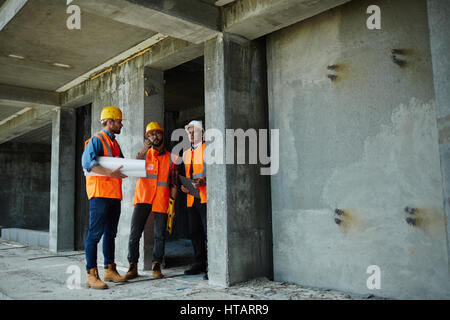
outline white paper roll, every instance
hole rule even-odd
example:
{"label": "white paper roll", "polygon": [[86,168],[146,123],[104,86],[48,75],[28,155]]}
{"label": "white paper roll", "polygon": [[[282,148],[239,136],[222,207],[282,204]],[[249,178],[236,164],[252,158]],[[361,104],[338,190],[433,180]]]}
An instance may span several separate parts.
{"label": "white paper roll", "polygon": [[[107,169],[113,170],[119,167],[119,166],[123,166],[120,171],[121,173],[130,177],[146,177],[145,160],[131,159],[120,158],[110,157],[98,157],[97,160],[101,166]],[[84,174],[91,176],[103,176],[92,172],[88,172],[84,168]]]}

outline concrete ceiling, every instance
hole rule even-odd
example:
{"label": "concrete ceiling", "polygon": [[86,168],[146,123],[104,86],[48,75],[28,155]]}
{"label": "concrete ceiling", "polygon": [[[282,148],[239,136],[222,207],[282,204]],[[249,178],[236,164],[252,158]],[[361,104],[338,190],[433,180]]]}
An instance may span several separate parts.
{"label": "concrete ceiling", "polygon": [[[350,0],[198,0],[73,0],[81,9],[81,30],[68,30],[65,23],[68,17],[66,0],[0,0],[0,88],[0,121],[9,120],[0,125],[0,142],[9,140],[49,142],[49,125],[52,108],[61,105],[60,92],[66,91],[73,83],[100,68],[130,51],[137,50],[145,43],[167,36],[182,47],[181,55],[190,52],[187,56],[193,59],[199,56],[196,47],[181,46],[180,42],[202,46],[204,42],[218,34],[221,30],[243,36],[248,39],[255,39],[344,3]],[[172,65],[165,69],[166,89],[166,110],[177,111],[204,105],[203,70],[203,59],[196,59],[185,64],[174,53]]]}
{"label": "concrete ceiling", "polygon": [[[28,2],[0,33],[0,83],[15,86],[53,91],[76,78],[126,50],[155,35],[155,32],[82,11],[81,22],[81,30],[69,30],[66,26],[66,21],[69,16],[66,12],[66,1],[33,0]],[[55,63],[64,65],[60,66],[54,65]]]}

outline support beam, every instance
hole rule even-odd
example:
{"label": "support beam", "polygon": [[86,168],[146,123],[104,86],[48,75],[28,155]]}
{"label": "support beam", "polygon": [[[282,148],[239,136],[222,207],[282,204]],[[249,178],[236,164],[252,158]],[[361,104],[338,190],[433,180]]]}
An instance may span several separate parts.
{"label": "support beam", "polygon": [[49,251],[54,252],[74,249],[74,222],[75,192],[75,136],[76,116],[75,109],[67,108],[60,108],[54,115],[53,119],[52,136],[51,175],[50,196]]}
{"label": "support beam", "polygon": [[54,92],[50,91],[41,90],[19,87],[0,84],[0,103],[7,105],[8,103],[12,106],[35,107],[40,106],[44,107],[53,106],[60,106],[60,97],[59,93]]}
{"label": "support beam", "polygon": [[143,56],[144,61],[144,65],[159,70],[167,70],[199,57],[203,55],[204,51],[204,43],[198,44],[191,43],[187,41],[171,38],[167,38],[152,46],[151,51]]}
{"label": "support beam", "polygon": [[220,18],[220,12],[219,8],[200,1],[186,0],[177,1],[167,0],[148,1],[134,0],[99,0],[95,1],[87,0],[79,0],[75,3],[85,11],[123,23],[139,27],[198,44],[214,37],[219,32]]}
{"label": "support beam", "polygon": [[22,110],[24,111],[6,122],[0,125],[0,144],[6,142],[24,134],[25,133],[42,127],[47,124],[51,122],[54,113],[53,109],[45,108],[35,109],[37,108],[30,108]]}
{"label": "support beam", "polygon": [[341,5],[351,0],[323,0],[319,1],[301,0],[294,1],[292,0],[240,0],[223,8],[223,20],[223,31],[243,36],[248,39],[252,40],[306,19],[337,6]]}
{"label": "support beam", "polygon": [[129,49],[114,57],[110,59],[104,63],[87,72],[68,83],[61,87],[56,90],[58,92],[64,92],[73,87],[87,80],[106,69],[114,65],[119,64],[128,59],[152,46],[166,37],[161,34],[156,34],[150,38]]}
{"label": "support beam", "polygon": [[7,0],[7,1],[4,5],[0,7],[0,31],[11,21],[24,6],[28,1],[29,0]]}
{"label": "support beam", "polygon": [[[270,177],[260,175],[260,165],[240,164],[207,164],[207,193],[208,203],[207,207],[208,221],[208,274],[211,283],[226,286],[258,277],[272,277],[272,260],[270,198]],[[264,41],[247,41],[243,38],[225,33],[225,34],[205,43],[205,105],[206,129],[215,129],[220,131],[224,138],[227,129],[259,130],[268,128],[267,92]],[[239,150],[248,155],[251,149],[248,142]],[[223,138],[223,150],[227,149]]]}
{"label": "support beam", "polygon": [[[136,63],[136,65],[152,67],[152,69],[164,71],[199,57],[203,55],[203,44],[195,44],[182,40],[171,38],[167,38],[151,46],[149,51],[142,55],[137,57],[129,62],[127,63]],[[102,81],[103,76],[93,80],[87,80],[73,87],[66,91],[61,93],[61,106],[74,107],[92,102],[92,93],[98,83]],[[113,73],[126,65],[121,66],[115,65],[110,73]]]}
{"label": "support beam", "polygon": [[154,0],[150,1],[144,0],[126,0],[129,2],[134,3],[149,8],[167,15],[171,17],[176,17],[185,21],[191,22],[194,24],[206,27],[218,31],[220,27],[220,9],[216,6],[200,0],[179,0],[175,1],[171,0]]}

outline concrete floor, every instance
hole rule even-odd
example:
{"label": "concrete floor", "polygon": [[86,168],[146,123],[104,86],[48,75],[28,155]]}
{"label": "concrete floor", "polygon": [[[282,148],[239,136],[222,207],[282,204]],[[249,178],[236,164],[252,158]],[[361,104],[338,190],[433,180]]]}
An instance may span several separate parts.
{"label": "concrete floor", "polygon": [[[288,283],[270,281],[266,279],[257,279],[228,288],[211,285],[203,279],[203,275],[185,276],[182,271],[187,268],[179,263],[180,252],[185,252],[186,240],[168,244],[166,254],[173,257],[167,260],[167,267],[162,270],[166,278],[158,280],[153,280],[150,272],[141,272],[138,278],[123,284],[109,284],[109,290],[95,290],[86,288],[85,257],[83,252],[65,252],[58,255],[53,254],[44,249],[26,246],[22,244],[8,241],[0,240],[0,300],[97,300],[145,300],[149,299],[166,300],[315,300],[333,300],[378,299],[373,296],[361,296],[330,290],[310,288]],[[80,271],[81,279],[79,288],[70,289],[67,282],[76,286],[76,276],[76,271]],[[99,262],[99,274],[103,277],[103,268]],[[118,267],[119,273],[124,274],[127,269]]]}

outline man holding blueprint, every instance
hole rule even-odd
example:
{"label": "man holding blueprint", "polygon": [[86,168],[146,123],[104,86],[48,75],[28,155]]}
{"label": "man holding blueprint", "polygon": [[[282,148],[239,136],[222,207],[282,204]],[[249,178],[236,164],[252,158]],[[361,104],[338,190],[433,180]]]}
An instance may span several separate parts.
{"label": "man holding blueprint", "polygon": [[97,266],[97,245],[103,235],[103,250],[105,270],[104,275],[104,281],[120,282],[125,281],[125,277],[120,276],[116,269],[114,261],[115,253],[115,239],[121,211],[122,189],[122,179],[128,177],[120,172],[121,166],[114,169],[108,169],[100,165],[98,157],[123,157],[119,144],[115,138],[115,134],[120,134],[123,120],[121,110],[113,105],[102,109],[100,120],[104,128],[85,142],[85,149],[82,156],[82,166],[88,172],[92,172],[97,175],[86,175],[86,189],[90,207],[89,229],[85,244],[86,266],[88,274],[87,287],[95,289],[105,289],[109,287],[99,278]]}

